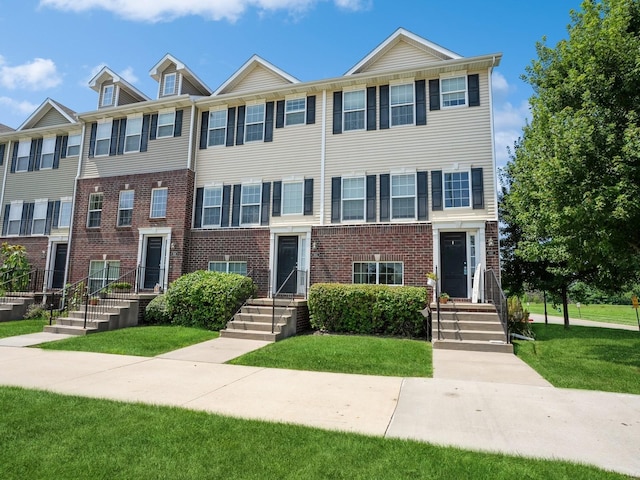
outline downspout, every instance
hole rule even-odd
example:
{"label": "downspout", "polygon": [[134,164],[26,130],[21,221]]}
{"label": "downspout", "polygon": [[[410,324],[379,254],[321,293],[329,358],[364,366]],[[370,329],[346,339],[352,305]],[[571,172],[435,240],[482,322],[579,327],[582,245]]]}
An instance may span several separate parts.
{"label": "downspout", "polygon": [[327,94],[326,89],[323,92],[322,124],[321,141],[321,167],[320,190],[320,225],[324,225],[325,209],[325,174],[326,152],[326,102]]}
{"label": "downspout", "polygon": [[197,189],[197,162],[192,163],[193,147],[195,141],[194,134],[197,118],[197,106],[194,100],[191,100],[192,106],[192,113],[191,124],[189,134],[188,157],[187,168],[189,169],[193,167],[194,175],[194,183],[191,201],[193,206],[192,211],[192,215],[190,220],[189,231],[195,226],[195,201]]}
{"label": "downspout", "polygon": [[6,158],[3,180],[2,185],[2,189],[0,193],[0,209],[4,204],[4,198],[7,175],[7,172],[10,160],[9,159],[12,148],[15,141],[10,141],[8,144],[7,150],[5,153],[5,160]]}

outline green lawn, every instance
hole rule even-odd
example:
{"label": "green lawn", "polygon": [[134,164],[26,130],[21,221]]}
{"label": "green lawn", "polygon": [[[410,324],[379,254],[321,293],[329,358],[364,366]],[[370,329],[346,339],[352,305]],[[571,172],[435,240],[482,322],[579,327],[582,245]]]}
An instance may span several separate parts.
{"label": "green lawn", "polygon": [[271,344],[265,347],[232,360],[228,364],[331,372],[394,376],[428,377],[432,376],[432,359],[431,344],[424,341],[363,336],[329,335],[303,335],[289,338],[283,341]]}
{"label": "green lawn", "polygon": [[218,332],[195,328],[176,326],[140,326],[98,333],[55,341],[37,345],[37,348],[56,350],[68,350],[152,357],[164,353],[218,337]]}
{"label": "green lawn", "polygon": [[628,477],[566,462],[528,459],[498,454],[477,453],[455,448],[440,447],[417,442],[328,431],[299,426],[236,419],[182,409],[64,396],[46,392],[0,387],[0,446],[0,476],[3,480],[100,478],[105,479],[306,479],[506,479],[622,479]]}
{"label": "green lawn", "polygon": [[4,338],[14,336],[42,332],[45,325],[48,325],[48,319],[38,318],[39,319],[20,320],[5,322],[0,322],[0,338]]}
{"label": "green lawn", "polygon": [[[568,307],[570,318],[581,319],[610,323],[614,323],[638,326],[635,310],[629,305],[582,305],[579,310],[575,304],[570,304]],[[522,306],[530,311],[529,313],[544,314],[544,304],[540,303],[530,303],[528,307],[526,303]],[[563,314],[557,310],[553,309],[552,304],[547,304],[547,312],[549,316],[557,316],[561,317]]]}
{"label": "green lawn", "polygon": [[640,332],[594,327],[584,327],[572,326],[568,331],[561,325],[534,324],[533,328],[536,338],[536,342],[514,341],[514,345],[516,354],[556,387],[583,389],[626,393],[640,394]]}

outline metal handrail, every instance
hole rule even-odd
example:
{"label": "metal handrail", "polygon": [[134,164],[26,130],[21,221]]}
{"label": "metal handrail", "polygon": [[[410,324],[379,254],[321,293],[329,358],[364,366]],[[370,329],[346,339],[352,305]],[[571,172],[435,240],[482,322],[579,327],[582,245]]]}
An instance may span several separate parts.
{"label": "metal handrail", "polygon": [[510,343],[508,328],[508,323],[507,300],[495,273],[492,269],[485,271],[485,298],[489,300],[495,307],[502,324],[505,336],[505,342]]}
{"label": "metal handrail", "polygon": [[[293,274],[298,271],[296,264],[292,270],[286,278],[282,283],[279,288],[276,292],[272,297],[272,319],[271,334],[275,333],[275,308],[276,300],[281,291],[288,282]],[[289,304],[290,306],[293,296]],[[281,318],[282,314],[278,317]]]}
{"label": "metal handrail", "polygon": [[[6,301],[12,296],[6,296],[5,293],[32,293],[36,291],[35,289],[38,282],[39,275],[40,270],[36,268],[15,277],[9,278],[0,283],[0,291],[2,294],[0,297],[0,301]],[[1,275],[11,275],[12,271],[7,271]]]}

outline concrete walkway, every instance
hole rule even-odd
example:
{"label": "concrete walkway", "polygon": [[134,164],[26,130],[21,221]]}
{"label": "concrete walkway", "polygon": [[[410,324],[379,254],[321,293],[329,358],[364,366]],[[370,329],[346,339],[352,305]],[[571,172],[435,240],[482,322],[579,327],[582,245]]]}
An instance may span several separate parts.
{"label": "concrete walkway", "polygon": [[577,461],[640,477],[640,396],[553,388],[514,355],[504,354],[434,351],[434,378],[408,378],[339,374],[225,365],[220,363],[241,352],[261,347],[261,341],[249,346],[246,340],[218,339],[151,358],[79,352],[54,351],[8,346],[6,338],[0,345],[0,384],[47,390],[58,393],[180,407],[239,417],[292,423],[328,429],[399,438],[409,438],[438,444],[527,456]]}
{"label": "concrete walkway", "polygon": [[[571,318],[569,319],[570,325],[593,327],[607,328],[627,330],[635,331],[639,331],[638,325],[630,325],[610,323],[600,322]],[[549,324],[558,324],[563,325],[565,321],[563,317],[548,315],[547,318]],[[530,318],[534,320],[535,323],[540,323],[544,324],[545,320],[544,314],[530,314]]]}

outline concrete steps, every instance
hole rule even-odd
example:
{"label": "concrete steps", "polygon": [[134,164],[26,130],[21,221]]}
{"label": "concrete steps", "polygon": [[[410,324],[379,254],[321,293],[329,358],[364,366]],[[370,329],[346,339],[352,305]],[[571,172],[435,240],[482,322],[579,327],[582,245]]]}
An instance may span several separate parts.
{"label": "concrete steps", "polygon": [[84,335],[134,326],[138,324],[138,311],[139,305],[137,300],[117,300],[101,306],[89,306],[87,309],[87,320],[85,329],[85,310],[69,311],[66,317],[58,317],[54,325],[48,325],[44,327],[44,332],[74,335]]}
{"label": "concrete steps", "polygon": [[0,304],[0,322],[10,321],[23,319],[29,306],[34,303],[34,299],[31,297],[3,297],[3,300]]}
{"label": "concrete steps", "polygon": [[[278,300],[274,309],[272,299],[252,299],[227,323],[226,329],[220,331],[220,337],[256,340],[274,342],[296,334],[296,309],[287,307],[289,300]],[[272,322],[275,315],[275,323],[272,334]]]}

